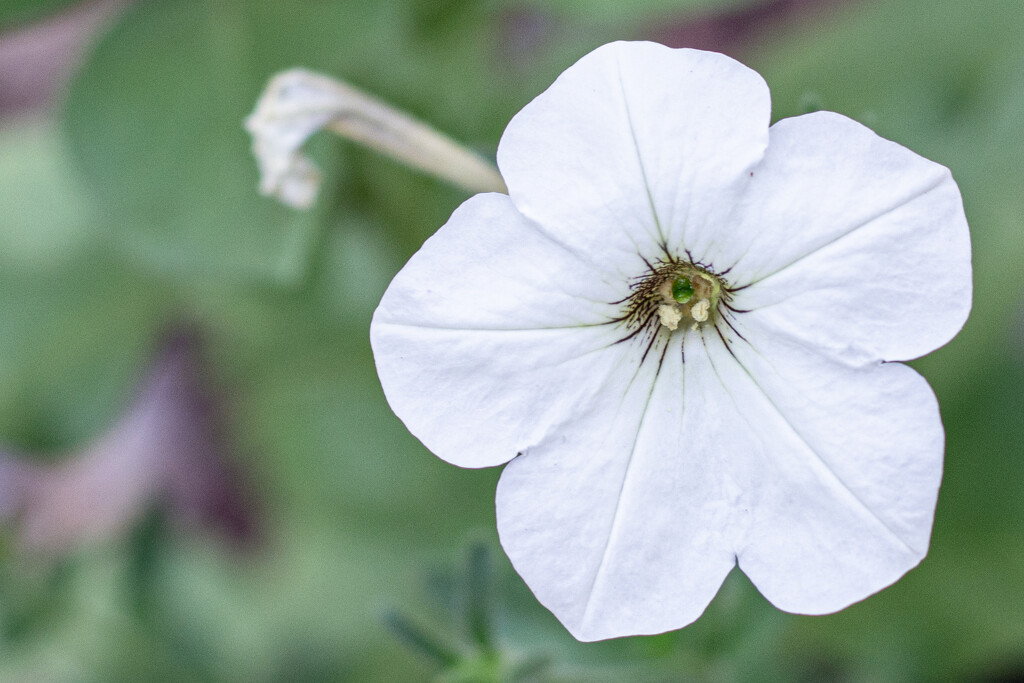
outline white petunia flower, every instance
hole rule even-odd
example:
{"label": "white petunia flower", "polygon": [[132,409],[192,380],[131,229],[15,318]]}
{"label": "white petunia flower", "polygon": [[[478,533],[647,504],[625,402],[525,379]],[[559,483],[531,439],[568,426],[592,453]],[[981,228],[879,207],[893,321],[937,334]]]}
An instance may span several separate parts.
{"label": "white petunia flower", "polygon": [[381,383],[390,405],[415,436],[442,459],[469,468],[508,462],[497,489],[497,524],[504,550],[536,595],[581,641],[664,632],[696,620],[736,563],[768,600],[786,611],[816,615],[841,609],[893,583],[926,555],[942,468],[944,437],[936,399],[924,379],[900,362],[920,356],[947,342],[963,325],[971,304],[970,244],[961,198],[950,172],[836,113],[818,112],[769,125],[770,93],[759,75],[724,55],[645,43],[614,43],[584,57],[512,119],[500,142],[497,159],[510,195],[480,194],[466,201],[396,276],[374,316],[371,338]]}

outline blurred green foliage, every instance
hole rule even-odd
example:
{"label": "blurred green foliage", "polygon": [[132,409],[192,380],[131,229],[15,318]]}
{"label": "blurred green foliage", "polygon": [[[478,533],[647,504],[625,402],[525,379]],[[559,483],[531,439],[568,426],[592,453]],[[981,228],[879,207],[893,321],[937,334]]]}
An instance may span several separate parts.
{"label": "blurred green foliage", "polygon": [[[0,552],[0,678],[27,680],[397,681],[456,675],[395,636],[395,622],[452,628],[452,574],[469,539],[482,538],[495,550],[493,493],[498,471],[457,471],[427,453],[388,410],[376,380],[367,338],[371,312],[393,273],[464,198],[460,193],[361,149],[320,136],[311,146],[328,182],[314,211],[298,214],[260,196],[242,122],[271,74],[296,64],[335,75],[378,95],[490,156],[508,119],[576,58],[607,40],[664,35],[663,27],[758,4],[755,0],[509,1],[429,0],[151,0],[118,14],[75,75],[58,115],[0,121],[0,431],[9,447],[51,459],[94,438],[119,415],[168,325],[186,320],[206,335],[213,384],[228,398],[231,434],[254,484],[265,529],[262,546],[248,553],[229,552],[208,536],[182,536],[151,520],[124,541],[84,550],[55,565]],[[951,168],[961,186],[973,235],[976,291],[973,317],[956,341],[917,363],[939,396],[947,429],[947,468],[929,557],[898,584],[835,616],[812,618],[778,613],[736,572],[700,622],[678,633],[586,645],[574,642],[536,601],[497,551],[489,616],[495,647],[512,661],[544,663],[505,674],[523,680],[924,680],[995,677],[1024,669],[1024,134],[1024,5],[1016,0],[870,0],[808,3],[728,48],[768,79],[777,119],[818,107],[839,111]],[[0,29],[66,3],[17,0],[0,9]]]}
{"label": "blurred green foliage", "polygon": [[39,18],[51,12],[74,4],[74,0],[5,0],[4,6],[0,6],[0,29],[16,25],[30,20]]}

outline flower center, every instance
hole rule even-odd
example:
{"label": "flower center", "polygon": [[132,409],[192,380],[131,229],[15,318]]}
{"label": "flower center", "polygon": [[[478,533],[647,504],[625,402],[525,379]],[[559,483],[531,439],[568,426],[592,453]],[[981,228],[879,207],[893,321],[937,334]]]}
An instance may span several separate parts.
{"label": "flower center", "polygon": [[627,314],[623,317],[632,328],[658,323],[672,332],[682,325],[688,325],[695,329],[714,315],[722,295],[724,283],[722,279],[705,268],[689,262],[674,259],[653,264],[648,273],[636,279],[633,284],[633,292],[627,300],[628,304]]}

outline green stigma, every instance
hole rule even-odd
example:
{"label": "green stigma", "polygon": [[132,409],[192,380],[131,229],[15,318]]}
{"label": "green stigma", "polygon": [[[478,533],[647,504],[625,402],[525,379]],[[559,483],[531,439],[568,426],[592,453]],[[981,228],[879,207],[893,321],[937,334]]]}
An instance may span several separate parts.
{"label": "green stigma", "polygon": [[671,289],[671,293],[674,300],[679,303],[686,303],[694,296],[695,291],[690,279],[687,277],[676,277],[672,283]]}

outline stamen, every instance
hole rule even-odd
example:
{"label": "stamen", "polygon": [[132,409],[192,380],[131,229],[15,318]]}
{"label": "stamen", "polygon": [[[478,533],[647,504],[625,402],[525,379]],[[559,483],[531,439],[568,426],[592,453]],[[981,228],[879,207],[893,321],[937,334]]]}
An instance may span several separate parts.
{"label": "stamen", "polygon": [[702,299],[692,307],[690,313],[695,322],[704,322],[708,319],[710,310],[710,303],[708,299]]}
{"label": "stamen", "polygon": [[667,304],[660,304],[657,310],[661,323],[670,330],[676,330],[683,316],[678,307]]}

